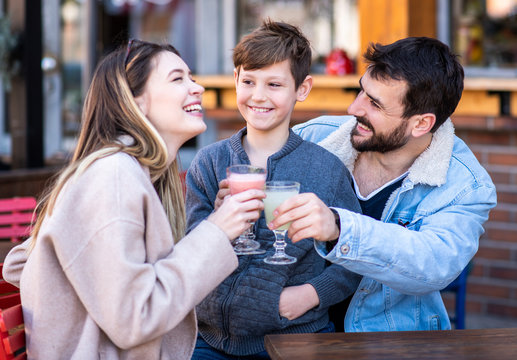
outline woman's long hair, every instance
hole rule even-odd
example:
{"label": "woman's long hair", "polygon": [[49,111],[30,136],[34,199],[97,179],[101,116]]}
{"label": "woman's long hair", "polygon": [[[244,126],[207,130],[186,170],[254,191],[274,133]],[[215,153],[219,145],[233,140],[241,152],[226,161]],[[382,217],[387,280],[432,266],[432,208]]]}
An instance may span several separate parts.
{"label": "woman's long hair", "polygon": [[[134,99],[142,94],[158,54],[164,51],[170,51],[179,56],[178,51],[172,46],[167,44],[161,45],[135,40],[131,40],[126,48],[121,48],[106,56],[97,67],[85,99],[80,133],[77,145],[70,164],[63,170],[38,204],[37,211],[37,219],[31,235],[35,242],[44,218],[51,215],[58,195],[67,181],[82,174],[93,162],[103,157],[122,151],[136,158],[140,164],[149,168],[151,179],[169,219],[175,241],[179,241],[184,235],[186,225],[184,200],[177,159],[167,168],[168,153],[166,145],[156,129],[143,114]],[[130,135],[134,140],[134,144],[127,146],[119,141],[120,135]]]}

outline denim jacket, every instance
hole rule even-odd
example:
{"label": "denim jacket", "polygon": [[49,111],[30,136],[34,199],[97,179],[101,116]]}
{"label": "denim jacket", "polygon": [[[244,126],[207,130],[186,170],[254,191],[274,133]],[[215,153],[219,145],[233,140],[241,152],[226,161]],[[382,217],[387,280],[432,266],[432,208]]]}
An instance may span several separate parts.
{"label": "denim jacket", "polygon": [[[449,118],[434,134],[430,145],[414,162],[401,186],[392,193],[386,204],[380,221],[342,209],[336,209],[340,215],[341,233],[336,245],[329,253],[325,249],[325,243],[315,242],[316,248],[322,257],[364,276],[349,306],[345,319],[345,331],[351,332],[372,331],[393,331],[450,329],[450,322],[439,291],[455,279],[476,253],[479,237],[484,233],[483,224],[487,219],[490,209],[496,205],[496,190],[489,176],[463,141],[455,136],[452,122]],[[296,126],[293,130],[307,140],[315,142],[337,155],[352,173],[358,153],[350,144],[350,132],[357,122],[353,116],[324,116]]]}

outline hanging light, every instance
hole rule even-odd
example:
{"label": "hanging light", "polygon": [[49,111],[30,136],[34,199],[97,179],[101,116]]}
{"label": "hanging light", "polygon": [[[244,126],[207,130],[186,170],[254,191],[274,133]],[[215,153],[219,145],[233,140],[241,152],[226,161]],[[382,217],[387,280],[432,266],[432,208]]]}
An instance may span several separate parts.
{"label": "hanging light", "polygon": [[116,7],[133,6],[143,2],[145,2],[156,5],[161,6],[166,5],[170,3],[175,0],[108,0],[112,5]]}
{"label": "hanging light", "polygon": [[139,12],[146,11],[147,8],[161,8],[171,4],[176,0],[104,0],[105,10],[110,14],[117,14],[126,13],[131,10],[135,10]]}

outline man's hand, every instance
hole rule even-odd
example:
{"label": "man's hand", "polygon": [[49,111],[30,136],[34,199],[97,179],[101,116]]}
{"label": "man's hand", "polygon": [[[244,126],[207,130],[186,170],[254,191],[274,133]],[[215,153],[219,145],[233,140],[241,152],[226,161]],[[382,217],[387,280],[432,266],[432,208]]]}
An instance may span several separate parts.
{"label": "man's hand", "polygon": [[216,198],[214,204],[214,210],[217,210],[222,204],[223,203],[226,196],[230,195],[229,183],[227,179],[224,179],[219,182],[219,190],[216,196]]}
{"label": "man's hand", "polygon": [[313,193],[303,193],[292,197],[287,200],[276,209],[273,214],[276,218],[267,226],[271,229],[275,229],[291,221],[292,221],[288,231],[288,236],[294,243],[306,238],[313,238],[320,241],[329,241],[337,239],[340,233],[335,221],[335,217],[332,211]]}
{"label": "man's hand", "polygon": [[279,308],[279,314],[289,320],[293,320],[301,316],[311,309],[319,305],[319,297],[313,286],[309,284],[305,284],[297,286],[285,287],[280,295]]}

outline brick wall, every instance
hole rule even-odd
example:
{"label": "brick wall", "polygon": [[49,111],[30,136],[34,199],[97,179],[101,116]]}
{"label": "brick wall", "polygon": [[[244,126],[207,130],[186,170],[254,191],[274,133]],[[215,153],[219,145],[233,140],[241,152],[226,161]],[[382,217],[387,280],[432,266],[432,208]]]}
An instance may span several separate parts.
{"label": "brick wall", "polygon": [[[456,128],[456,134],[466,142],[475,154],[478,159],[490,174],[496,186],[498,199],[498,205],[492,210],[488,221],[485,225],[486,233],[481,237],[479,250],[474,258],[472,270],[468,279],[467,296],[467,312],[486,314],[517,318],[517,118],[493,118],[456,116],[452,118]],[[451,296],[444,294],[448,308],[453,308]]]}

